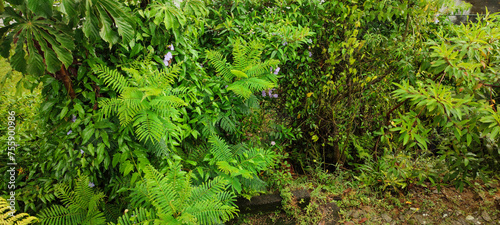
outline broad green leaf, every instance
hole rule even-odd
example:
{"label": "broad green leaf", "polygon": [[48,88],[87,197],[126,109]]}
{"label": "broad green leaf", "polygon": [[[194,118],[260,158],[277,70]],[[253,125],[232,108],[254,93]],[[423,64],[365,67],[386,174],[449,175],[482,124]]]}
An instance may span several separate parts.
{"label": "broad green leaf", "polygon": [[500,126],[497,125],[497,126],[493,128],[490,134],[490,138],[493,139],[495,139],[498,134],[500,131]]}
{"label": "broad green leaf", "polygon": [[43,31],[40,32],[44,39],[50,44],[57,55],[57,57],[66,67],[67,69],[73,62],[73,56],[70,50],[69,50],[60,46],[62,45],[55,40],[52,36]]}
{"label": "broad green leaf", "polygon": [[84,20],[82,29],[86,37],[90,39],[91,40],[96,40],[99,36],[99,22],[96,15],[95,15],[90,6],[90,4],[87,0],[85,15],[85,20]]}
{"label": "broad green leaf", "polygon": [[115,44],[117,43],[119,38],[115,31],[112,29],[113,25],[113,22],[106,12],[102,8],[98,6],[99,15],[101,23],[101,30],[99,33],[102,39],[111,44]]}
{"label": "broad green leaf", "polygon": [[68,111],[68,107],[64,107],[61,111],[61,112],[59,116],[60,119],[63,119],[66,115]]}
{"label": "broad green leaf", "polygon": [[134,165],[129,162],[130,161],[126,161],[125,167],[123,173],[124,176],[126,176],[134,169]]}
{"label": "broad green leaf", "polygon": [[29,51],[28,55],[27,70],[28,74],[40,76],[44,75],[44,69],[45,67],[43,63],[43,59],[42,57],[35,48],[33,43],[33,39],[32,38],[31,40],[29,35],[27,39],[28,43],[28,51]]}
{"label": "broad green leaf", "polygon": [[51,0],[28,0],[27,3],[28,8],[34,13],[37,15],[42,16],[46,18],[48,18],[52,17],[52,11],[53,1]]}
{"label": "broad green leaf", "polygon": [[120,162],[121,158],[121,153],[116,153],[113,155],[112,166],[113,168],[117,166],[116,165]]}
{"label": "broad green leaf", "polygon": [[81,143],[82,145],[88,142],[94,133],[94,131],[93,126],[87,126],[82,132],[82,143]]}
{"label": "broad green leaf", "polygon": [[467,141],[467,146],[470,146],[472,139],[472,138],[471,134],[467,133],[466,137]]}
{"label": "broad green leaf", "polygon": [[[25,73],[26,73],[26,69],[27,65],[25,58],[25,52],[22,44],[18,44],[16,47],[14,55],[11,57],[11,61],[10,62],[13,69],[20,72]],[[19,40],[23,40],[23,34],[22,32],[19,36]]]}
{"label": "broad green leaf", "polygon": [[87,146],[87,150],[90,152],[91,156],[95,156],[95,151],[94,147],[91,143]]}
{"label": "broad green leaf", "polygon": [[105,154],[105,145],[103,143],[99,143],[97,149],[97,163],[98,165],[102,163],[101,162],[104,160]]}

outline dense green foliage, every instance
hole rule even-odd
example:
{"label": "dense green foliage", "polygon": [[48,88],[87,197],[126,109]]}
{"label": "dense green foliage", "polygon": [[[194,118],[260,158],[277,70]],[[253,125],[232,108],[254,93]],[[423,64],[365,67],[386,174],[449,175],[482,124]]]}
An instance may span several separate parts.
{"label": "dense green foliage", "polygon": [[[319,169],[330,171],[340,167],[350,169],[365,186],[402,191],[411,184],[425,185],[428,180],[434,184],[453,183],[462,188],[470,178],[498,171],[500,122],[498,89],[500,57],[498,15],[489,15],[475,23],[455,25],[446,20],[447,11],[435,16],[446,1],[414,0],[410,1],[302,0],[192,0],[178,1],[61,0],[6,0],[1,2],[4,27],[0,28],[1,54],[18,74],[6,66],[1,75],[0,114],[7,115],[10,110],[16,113],[17,146],[7,141],[7,128],[0,128],[2,161],[8,159],[6,149],[13,146],[17,156],[16,191],[17,209],[37,215],[44,224],[127,224],[140,223],[217,224],[235,217],[238,211],[234,204],[237,196],[248,197],[275,188],[285,188],[283,177],[292,171],[289,164],[300,174]],[[4,185],[1,194],[8,197],[9,189]],[[8,179],[6,169],[0,167],[0,172]],[[0,121],[8,124],[5,115]]]}

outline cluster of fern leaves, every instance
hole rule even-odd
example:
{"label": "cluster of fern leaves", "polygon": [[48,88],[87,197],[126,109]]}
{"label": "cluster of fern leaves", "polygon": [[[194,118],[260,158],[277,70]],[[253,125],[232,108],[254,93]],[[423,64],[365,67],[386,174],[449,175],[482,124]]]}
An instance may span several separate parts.
{"label": "cluster of fern leaves", "polygon": [[64,205],[54,205],[51,207],[40,212],[39,217],[41,224],[46,224],[55,225],[62,224],[60,225],[77,224],[81,225],[88,224],[105,224],[105,216],[100,210],[100,206],[105,196],[102,192],[96,192],[91,186],[88,177],[82,177],[77,180],[73,191],[71,190],[68,185],[62,184],[58,187],[57,197],[62,201]]}
{"label": "cluster of fern leaves", "polygon": [[133,190],[131,197],[131,205],[139,207],[130,214],[128,213],[118,219],[118,224],[131,224],[135,223],[154,224],[218,224],[226,221],[234,217],[238,211],[234,204],[235,196],[232,192],[226,191],[227,182],[219,177],[198,186],[192,186],[191,181],[191,174],[183,171],[179,160],[172,161],[168,160],[169,166],[165,174],[159,172],[151,166],[145,167],[145,176],[143,182],[139,183]]}
{"label": "cluster of fern leaves", "polygon": [[22,213],[12,216],[11,212],[12,212],[9,204],[6,199],[0,197],[0,224],[21,225],[29,224],[33,224],[38,221],[38,219],[26,213]]}
{"label": "cluster of fern leaves", "polygon": [[248,147],[244,144],[239,144],[232,146],[228,144],[221,138],[217,136],[213,136],[208,139],[209,146],[204,146],[204,149],[200,150],[203,154],[204,162],[200,163],[194,173],[195,177],[200,181],[204,181],[214,177],[221,177],[229,183],[233,191],[248,198],[253,194],[264,191],[267,184],[257,176],[263,171],[274,166],[277,157],[273,151],[259,148]]}
{"label": "cluster of fern leaves", "polygon": [[97,64],[93,66],[94,72],[110,87],[120,95],[117,97],[104,99],[99,102],[101,109],[101,114],[106,118],[117,112],[122,127],[126,127],[130,124],[134,127],[137,138],[141,141],[153,141],[158,142],[164,137],[180,139],[179,134],[179,128],[172,120],[176,119],[178,115],[178,108],[187,104],[176,95],[187,92],[186,88],[173,88],[171,85],[181,70],[178,64],[170,68],[158,69],[155,63],[145,60],[135,62],[121,68],[130,76],[126,77],[116,69],[111,69],[104,65]]}
{"label": "cluster of fern leaves", "polygon": [[242,40],[236,40],[234,44],[233,53],[232,51],[234,61],[232,65],[228,64],[226,59],[218,51],[207,51],[207,57],[209,60],[210,64],[214,66],[218,75],[224,79],[228,84],[227,89],[232,91],[237,95],[246,99],[250,98],[254,93],[275,87],[277,79],[276,75],[270,72],[270,68],[278,66],[279,61],[272,59],[261,63],[261,57],[263,46],[261,43],[254,41],[247,43]]}

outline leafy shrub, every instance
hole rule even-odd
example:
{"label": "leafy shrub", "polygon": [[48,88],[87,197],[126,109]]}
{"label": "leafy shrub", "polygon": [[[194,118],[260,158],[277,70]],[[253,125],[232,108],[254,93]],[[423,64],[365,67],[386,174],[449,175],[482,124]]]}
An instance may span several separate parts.
{"label": "leafy shrub", "polygon": [[423,183],[428,180],[435,184],[439,183],[441,180],[440,176],[443,168],[438,161],[427,156],[420,156],[416,157],[403,153],[397,154],[387,154],[376,160],[370,160],[363,164],[358,166],[360,174],[354,177],[363,183],[364,186],[372,187],[376,189],[384,190],[399,191],[405,190],[409,185],[420,185],[427,186]]}
{"label": "leafy shrub", "polygon": [[[408,101],[411,106],[408,111],[396,120],[391,131],[399,133],[399,140],[409,148],[417,144],[422,149],[426,149],[432,133],[439,137],[440,142],[438,146],[443,159],[447,160],[450,171],[444,178],[448,181],[454,181],[458,187],[463,188],[467,176],[475,177],[481,169],[498,169],[497,164],[500,152],[492,150],[492,146],[484,148],[484,144],[488,142],[498,142],[500,129],[500,116],[498,109],[496,92],[500,78],[494,71],[498,71],[499,45],[497,38],[500,34],[498,28],[498,16],[487,16],[476,23],[463,24],[459,26],[446,26],[451,32],[438,31],[436,40],[432,40],[427,43],[431,56],[427,65],[428,76],[423,77],[414,84],[405,81],[397,85],[398,89],[394,91],[394,96],[403,101]],[[429,132],[435,128],[437,132]]]}

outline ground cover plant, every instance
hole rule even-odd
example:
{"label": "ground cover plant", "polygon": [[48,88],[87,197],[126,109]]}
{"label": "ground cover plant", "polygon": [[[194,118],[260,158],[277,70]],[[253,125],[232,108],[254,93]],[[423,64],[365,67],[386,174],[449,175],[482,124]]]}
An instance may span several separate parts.
{"label": "ground cover plant", "polygon": [[[333,219],[342,222],[421,222],[418,207],[430,211],[435,204],[458,204],[445,193],[476,193],[481,204],[453,219],[494,222],[498,214],[498,176],[500,155],[499,72],[499,16],[495,14],[480,15],[475,23],[453,24],[446,17],[460,8],[447,1],[265,0],[166,0],[144,1],[118,0],[1,0],[0,60],[1,166],[2,179],[1,196],[14,206],[17,217],[7,218],[8,209],[2,200],[2,219],[9,223],[76,224],[216,224],[260,221],[239,214],[235,199],[273,192],[281,193],[284,214],[293,224],[327,223],[328,205],[337,200],[341,214]],[[303,210],[290,194],[293,189],[307,189],[313,199]],[[391,215],[362,217],[373,210],[395,210]],[[442,217],[446,209],[442,207],[433,222],[449,221]],[[445,195],[447,202],[437,201],[428,192]],[[416,195],[427,201],[415,203]],[[17,162],[13,171],[7,164]]]}

